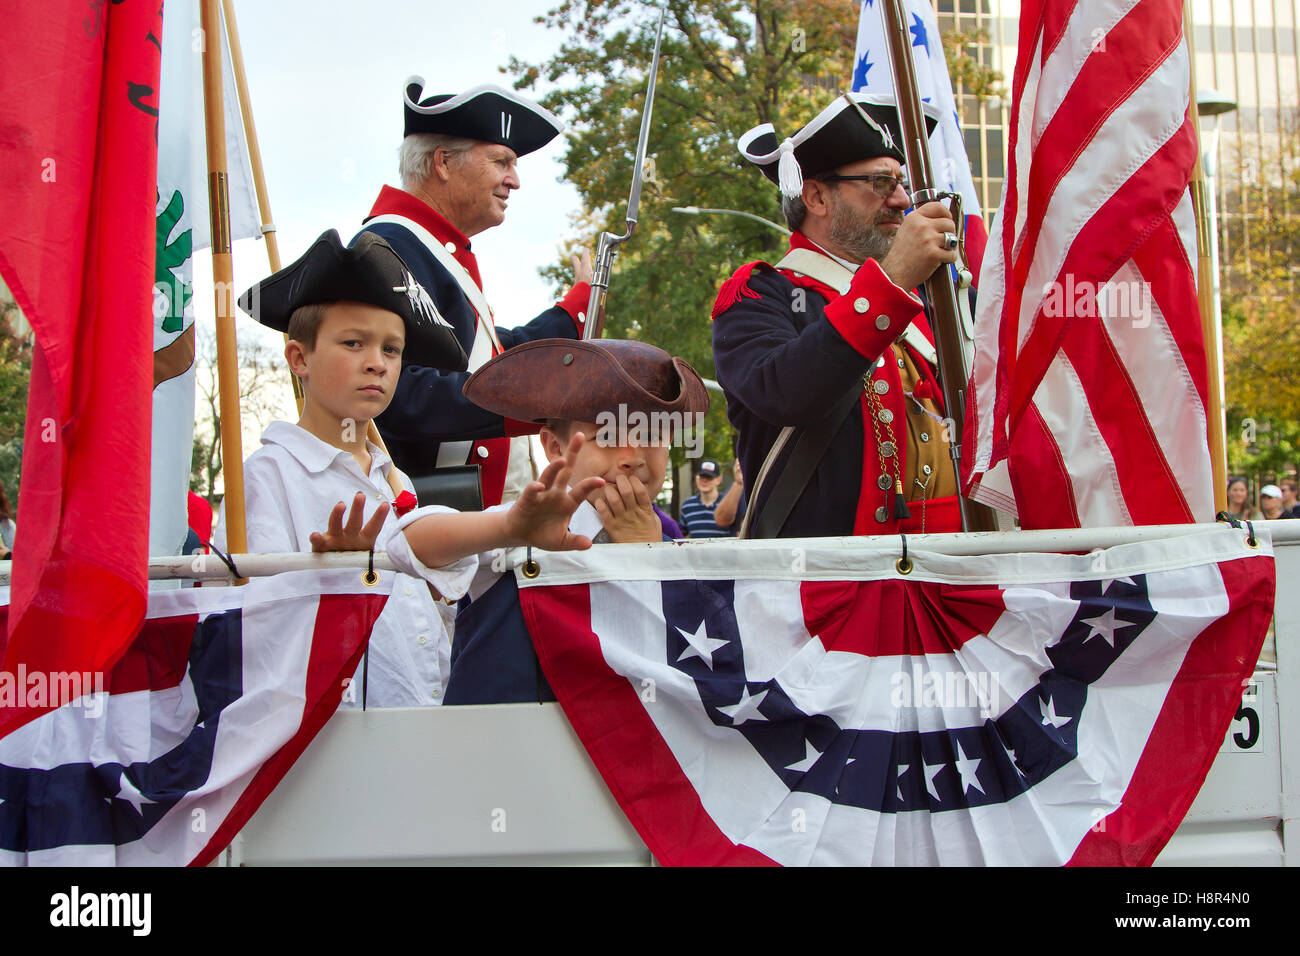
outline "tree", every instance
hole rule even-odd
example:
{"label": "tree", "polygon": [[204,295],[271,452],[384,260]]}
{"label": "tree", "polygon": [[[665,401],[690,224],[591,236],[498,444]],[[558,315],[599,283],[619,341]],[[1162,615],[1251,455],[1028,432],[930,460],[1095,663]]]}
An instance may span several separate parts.
{"label": "tree", "polygon": [[[205,496],[215,509],[220,499],[216,492],[216,480],[223,467],[221,443],[222,434],[215,334],[210,328],[198,328],[196,340],[196,415],[190,489]],[[263,426],[283,412],[291,387],[289,375],[281,354],[260,339],[244,335],[238,339],[237,357],[239,368],[239,403],[243,425]]]}
{"label": "tree", "polygon": [[[739,266],[755,259],[777,260],[787,247],[785,237],[769,227],[735,216],[692,217],[671,212],[673,206],[734,209],[782,223],[778,192],[736,152],[737,137],[761,122],[772,122],[779,131],[793,131],[819,113],[850,82],[860,6],[843,0],[669,0],[637,233],[619,254],[611,279],[606,335],[641,339],[668,347],[707,377],[714,377],[709,317],[719,285]],[[529,64],[512,57],[506,71],[514,75],[516,89],[531,89],[541,77],[559,86],[541,98],[542,104],[566,119],[570,132],[565,158],[566,178],[578,187],[586,210],[572,222],[579,235],[556,264],[542,271],[560,289],[569,251],[593,243],[600,230],[622,234],[659,5],[648,0],[566,0],[536,21],[567,34],[559,52],[545,63]],[[714,394],[708,419],[704,453],[729,462],[733,447],[723,402]],[[997,75],[970,62],[956,71],[975,92],[987,93]],[[967,42],[944,46],[952,60]],[[682,463],[682,449],[673,449],[675,466]]]}
{"label": "tree", "polygon": [[3,484],[11,505],[16,511],[18,504],[22,441],[24,431],[32,354],[31,339],[19,337],[14,331],[21,312],[5,287],[0,283],[0,480]]}
{"label": "tree", "polygon": [[1296,422],[1300,401],[1300,357],[1293,345],[1296,327],[1294,250],[1300,247],[1300,220],[1289,215],[1290,210],[1300,211],[1300,115],[1293,111],[1285,123],[1281,147],[1259,168],[1249,167],[1245,179],[1228,190],[1226,209],[1255,211],[1254,216],[1228,215],[1220,217],[1221,244],[1227,251],[1222,266],[1223,280],[1222,303],[1229,470],[1262,480],[1279,479],[1293,472],[1300,457],[1300,423]]}

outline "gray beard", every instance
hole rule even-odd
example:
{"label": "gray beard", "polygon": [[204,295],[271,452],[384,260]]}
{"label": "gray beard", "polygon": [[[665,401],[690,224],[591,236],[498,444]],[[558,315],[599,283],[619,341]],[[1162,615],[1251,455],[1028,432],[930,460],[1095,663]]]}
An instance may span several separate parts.
{"label": "gray beard", "polygon": [[856,262],[864,262],[869,258],[879,260],[889,253],[894,237],[883,234],[874,223],[865,222],[846,204],[836,200],[833,204],[829,233],[830,240],[847,254],[846,258]]}

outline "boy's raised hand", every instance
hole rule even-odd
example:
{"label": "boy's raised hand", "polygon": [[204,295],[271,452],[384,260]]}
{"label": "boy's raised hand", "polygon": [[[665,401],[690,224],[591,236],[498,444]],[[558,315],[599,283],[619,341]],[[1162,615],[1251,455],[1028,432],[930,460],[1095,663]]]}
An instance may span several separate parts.
{"label": "boy's raised hand", "polygon": [[662,527],[645,484],[637,476],[619,475],[615,483],[606,483],[605,487],[589,497],[598,513],[611,541],[615,543],[642,542],[658,542],[664,539]]}
{"label": "boy's raised hand", "polygon": [[362,521],[366,495],[359,491],[354,498],[345,526],[343,519],[345,505],[340,500],[330,512],[326,533],[313,532],[309,539],[314,553],[337,551],[371,551],[389,511],[389,505],[386,501],[380,505],[370,519],[363,526]]}
{"label": "boy's raised hand", "polygon": [[573,513],[590,494],[604,485],[604,478],[588,477],[569,490],[567,485],[575,460],[586,437],[580,432],[575,432],[563,458],[551,462],[538,478],[529,484],[507,514],[507,528],[510,536],[526,544],[552,551],[585,550],[593,543],[587,536],[572,534],[567,527]]}

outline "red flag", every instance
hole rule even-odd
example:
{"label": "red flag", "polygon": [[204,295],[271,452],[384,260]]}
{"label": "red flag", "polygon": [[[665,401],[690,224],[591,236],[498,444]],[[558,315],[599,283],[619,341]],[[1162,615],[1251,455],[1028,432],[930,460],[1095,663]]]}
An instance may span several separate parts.
{"label": "red flag", "polygon": [[[0,669],[13,673],[20,662],[28,672],[103,671],[118,658],[143,620],[146,586],[152,350],[151,312],[155,239],[157,97],[162,13],[158,0],[122,0],[107,5],[60,0],[47,4],[15,4],[6,14],[4,53],[0,68],[0,270],[36,334],[20,489],[22,520],[16,545],[7,643],[0,654]],[[45,709],[22,707],[0,711],[0,737]]]}
{"label": "red flag", "polygon": [[965,442],[965,486],[975,499],[1016,514],[1025,528],[1153,524],[1213,520],[1213,491],[1206,428],[1207,376],[1195,285],[1195,227],[1188,185],[1196,153],[1194,119],[1189,118],[1189,54],[1183,37],[1181,0],[1139,0],[1116,23],[1106,7],[1067,0],[1034,0],[1023,5],[1009,129],[1006,187],[984,260]]}

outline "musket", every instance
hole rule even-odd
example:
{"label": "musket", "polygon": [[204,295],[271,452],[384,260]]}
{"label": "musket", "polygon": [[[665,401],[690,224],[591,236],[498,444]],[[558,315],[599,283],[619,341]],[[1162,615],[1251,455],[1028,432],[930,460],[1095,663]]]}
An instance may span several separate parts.
{"label": "musket", "polygon": [[[959,315],[959,294],[965,295],[965,286],[969,284],[969,272],[962,268],[959,280],[955,281],[946,264],[923,282],[931,326],[935,334],[940,379],[949,426],[950,452],[959,483],[961,479],[960,457],[965,425],[965,399],[968,386],[968,360],[973,332],[969,319],[964,324]],[[961,219],[960,198],[937,190],[933,171],[911,49],[911,39],[903,0],[886,0],[882,3],[904,143],[904,149],[914,205],[949,198],[954,200],[954,218]],[[996,513],[986,506],[962,496],[959,500],[963,531],[997,531]],[[958,222],[958,237],[964,233]]]}
{"label": "musket", "polygon": [[618,247],[630,239],[636,226],[652,110],[660,56],[660,46],[666,14],[666,5],[661,10],[656,37],[636,155],[626,218],[626,231],[621,237],[603,231],[599,240],[583,333],[583,339],[599,338],[602,334],[605,318],[605,306],[612,263]]}

